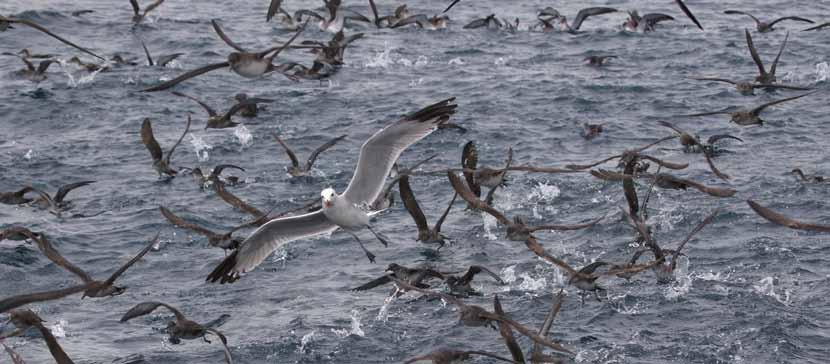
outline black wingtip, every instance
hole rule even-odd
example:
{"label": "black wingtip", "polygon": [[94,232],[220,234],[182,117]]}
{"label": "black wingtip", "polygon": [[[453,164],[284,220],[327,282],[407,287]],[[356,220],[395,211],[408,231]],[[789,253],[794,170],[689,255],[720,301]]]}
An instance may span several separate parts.
{"label": "black wingtip", "polygon": [[232,283],[239,279],[239,276],[232,271],[237,262],[238,250],[234,250],[231,254],[224,259],[206,278],[206,282],[215,283],[218,281],[222,284],[228,283]]}
{"label": "black wingtip", "polygon": [[454,114],[458,105],[454,103],[456,97],[452,97],[425,107],[406,116],[409,119],[424,122],[436,119],[438,123],[444,122],[448,120],[450,115]]}

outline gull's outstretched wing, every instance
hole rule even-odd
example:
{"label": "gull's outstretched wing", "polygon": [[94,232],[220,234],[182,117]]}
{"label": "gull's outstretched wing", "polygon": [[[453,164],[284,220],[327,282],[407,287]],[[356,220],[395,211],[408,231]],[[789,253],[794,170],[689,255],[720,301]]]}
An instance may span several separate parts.
{"label": "gull's outstretched wing", "polygon": [[453,97],[428,106],[416,112],[408,114],[399,120],[377,132],[364,143],[361,149],[360,156],[353,177],[343,195],[349,201],[356,204],[365,204],[372,203],[383,190],[385,179],[397,159],[404,150],[436,129],[438,124],[446,122],[455,111],[457,105],[453,103],[456,98]]}
{"label": "gull's outstretched wing", "polygon": [[207,280],[213,282],[219,281],[223,283],[236,281],[241,273],[247,272],[255,268],[268,256],[282,245],[292,241],[333,231],[338,227],[328,220],[321,209],[313,213],[276,219],[270,221],[259,228],[244,240],[239,249],[227,257],[208,275]]}

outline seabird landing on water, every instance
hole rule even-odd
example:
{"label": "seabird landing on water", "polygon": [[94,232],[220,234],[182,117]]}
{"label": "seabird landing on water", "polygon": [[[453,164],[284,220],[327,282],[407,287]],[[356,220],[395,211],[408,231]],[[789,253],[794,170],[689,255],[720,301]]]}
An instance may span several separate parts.
{"label": "seabird landing on water", "polygon": [[[21,334],[28,328],[33,327],[37,329],[46,343],[49,351],[57,364],[73,364],[73,362],[62,348],[53,334],[50,329],[43,325],[44,320],[32,311],[28,309],[16,310],[10,312],[8,322],[13,324],[16,328],[12,333],[0,335],[0,341],[5,338],[16,336]],[[19,363],[15,361],[15,364]]]}
{"label": "seabird landing on water", "polygon": [[[220,179],[221,172],[228,168],[236,169],[244,172],[246,170],[241,167],[229,164],[221,164],[214,167],[208,175],[205,175],[199,167],[192,169],[191,173],[194,179],[200,187],[200,189],[206,188],[212,184],[221,183],[226,183]],[[231,184],[235,184],[239,177],[232,176],[228,176],[226,180],[232,181]]]}
{"label": "seabird landing on water", "polygon": [[374,230],[369,223],[370,215],[360,207],[373,203],[382,192],[385,179],[395,162],[403,151],[435,130],[438,124],[445,123],[456,110],[455,98],[449,98],[407,115],[377,132],[363,144],[355,171],[351,181],[343,194],[339,195],[330,187],[321,192],[323,204],[322,210],[307,214],[276,219],[272,220],[255,231],[242,243],[241,247],[221,262],[207,277],[207,281],[224,283],[236,281],[242,273],[252,270],[277,248],[291,241],[334,231],[339,227],[344,229],[358,241],[371,262],[374,258],[353,232],[367,228],[386,246],[389,240]]}
{"label": "seabird landing on water", "polygon": [[36,189],[32,189],[41,196],[31,203],[41,208],[49,210],[52,213],[58,215],[63,211],[71,207],[70,201],[64,201],[68,193],[73,190],[90,184],[95,183],[95,181],[82,181],[64,185],[60,187],[53,197],[46,192]]}
{"label": "seabird landing on water", "polygon": [[811,175],[809,176],[805,175],[803,171],[799,168],[795,168],[790,172],[798,176],[801,181],[806,182],[821,183],[830,181],[827,177],[816,175]]}
{"label": "seabird landing on water", "polygon": [[773,84],[777,81],[776,74],[777,65],[780,59],[780,57],[787,43],[789,33],[788,31],[783,42],[768,72],[761,59],[755,46],[751,35],[749,31],[745,28],[745,36],[748,48],[751,56],[758,69],[759,74],[756,78],[756,82],[763,84]]}
{"label": "seabird landing on water", "polygon": [[[368,23],[372,23],[372,21],[363,15],[352,10],[341,7],[341,0],[323,0],[328,11],[328,16],[327,18],[313,11],[305,9],[299,10],[294,14],[298,21],[304,15],[318,19],[319,21],[318,25],[321,30],[332,33],[337,33],[343,30],[349,20],[354,21],[358,21]],[[348,12],[348,15],[344,14]]]}
{"label": "seabird landing on water", "polygon": [[93,56],[102,60],[106,59],[92,52],[87,49],[77,45],[57,35],[40,25],[29,20],[10,17],[5,17],[0,14],[0,32],[4,32],[8,29],[14,29],[13,24],[20,24],[28,26],[44,33],[58,40],[83,52]]}
{"label": "seabird landing on water", "polygon": [[636,10],[628,11],[629,18],[623,25],[624,30],[635,32],[639,30],[646,32],[655,31],[655,25],[662,21],[672,21],[676,19],[666,14],[658,13],[648,13],[642,16],[640,16]]}
{"label": "seabird landing on water", "polygon": [[177,96],[187,98],[199,104],[208,114],[208,118],[206,124],[205,129],[213,128],[218,129],[235,127],[241,124],[232,121],[231,119],[233,115],[239,112],[244,108],[252,104],[273,102],[273,100],[257,98],[246,98],[242,101],[238,102],[234,105],[226,112],[220,116],[213,108],[196,98],[176,91],[170,92]]}
{"label": "seabird landing on water", "polygon": [[141,92],[154,92],[168,89],[186,80],[217,69],[228,67],[235,73],[246,78],[256,78],[273,71],[277,70],[277,66],[272,63],[274,58],[291,45],[291,44],[303,31],[305,27],[305,23],[300,28],[288,41],[281,46],[273,47],[260,52],[249,52],[238,45],[226,36],[224,32],[216,21],[212,20],[213,27],[218,36],[229,46],[238,51],[229,53],[226,61],[209,65],[193,70],[187,72],[173,79],[143,90]]}
{"label": "seabird landing on water", "polygon": [[180,56],[185,53],[176,53],[168,55],[164,55],[159,57],[154,61],[147,47],[143,40],[141,40],[141,44],[147,58],[149,66],[155,66],[164,67],[171,62]]}
{"label": "seabird landing on water", "polygon": [[206,237],[210,246],[217,247],[224,249],[237,249],[241,243],[240,240],[232,238],[233,233],[240,229],[249,227],[258,226],[267,221],[267,214],[264,214],[258,219],[241,224],[230,229],[227,233],[221,234],[212,231],[202,226],[187,221],[176,215],[164,206],[159,206],[161,213],[169,222],[175,226],[195,232]]}
{"label": "seabird landing on water", "polygon": [[[169,335],[169,341],[173,344],[180,344],[182,339],[187,340],[192,340],[202,338],[205,342],[210,343],[206,336],[208,334],[212,334],[218,337],[223,345],[226,364],[232,364],[233,362],[227,343],[227,339],[224,335],[209,324],[203,325],[188,319],[177,309],[170,305],[159,302],[144,302],[138,304],[125,313],[120,320],[123,323],[133,318],[143,316],[149,314],[159,307],[164,307],[171,311],[175,316],[175,320],[167,323],[166,331]],[[224,315],[217,321],[221,321],[228,316]]]}
{"label": "seabird landing on water", "polygon": [[439,245],[438,250],[444,245],[446,237],[441,232],[441,227],[453,205],[458,194],[454,194],[449,204],[433,228],[429,227],[427,220],[416,199],[409,183],[409,175],[402,175],[398,181],[400,194],[406,208],[410,215],[416,223],[418,230],[418,236],[417,241],[427,244],[435,243]]}
{"label": "seabird landing on water", "polygon": [[30,81],[35,83],[39,83],[47,79],[47,75],[46,72],[51,64],[58,62],[53,59],[47,59],[39,62],[37,67],[29,60],[27,58],[20,56],[21,61],[24,63],[26,67],[14,72],[17,75]]}
{"label": "seabird landing on water", "polygon": [[[704,154],[705,159],[711,170],[717,177],[726,180],[731,178],[716,168],[712,160],[714,152],[713,147],[709,144],[704,144],[697,138],[668,122],[664,121],[657,121],[660,125],[671,129],[677,133],[679,141],[684,148],[684,151],[689,152],[698,150]],[[743,140],[728,134],[712,136],[711,140],[716,137],[720,137],[713,140],[719,140],[725,138],[731,138],[743,142]]]}
{"label": "seabird landing on water", "polygon": [[560,14],[557,10],[550,7],[547,7],[540,12],[538,17],[541,19],[546,16],[548,21],[558,19],[561,28],[560,30],[573,34],[578,33],[583,22],[588,18],[592,16],[596,16],[614,12],[616,12],[616,9],[607,7],[593,7],[582,9],[578,12],[572,23],[567,22],[567,17]]}
{"label": "seabird landing on water", "polygon": [[142,13],[137,0],[130,0],[130,4],[131,4],[134,15],[133,14],[132,22],[136,25],[140,23],[145,19],[149,12],[150,12],[162,4],[165,0],[158,0],[146,6]]}
{"label": "seabird landing on water", "polygon": [[179,172],[172,168],[170,162],[173,153],[188,132],[191,124],[191,118],[188,114],[187,121],[185,130],[177,141],[165,155],[154,136],[150,119],[146,117],[142,123],[141,134],[142,142],[151,154],[154,168],[158,173],[160,177],[173,178]]}
{"label": "seabird landing on water", "polygon": [[760,20],[751,14],[746,12],[735,10],[726,10],[723,14],[734,15],[744,15],[749,17],[753,19],[756,24],[757,31],[760,33],[764,33],[769,32],[774,30],[774,25],[782,21],[789,20],[810,23],[814,23],[813,21],[808,19],[795,16],[782,17],[769,22],[760,21]]}

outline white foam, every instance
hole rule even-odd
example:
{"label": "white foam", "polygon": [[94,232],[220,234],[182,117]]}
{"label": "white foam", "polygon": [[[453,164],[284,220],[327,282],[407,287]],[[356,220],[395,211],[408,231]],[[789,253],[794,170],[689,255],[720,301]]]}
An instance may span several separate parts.
{"label": "white foam", "polygon": [[210,160],[209,152],[214,147],[210,145],[200,136],[190,133],[191,140],[191,144],[197,157],[200,162],[206,162]]}
{"label": "white foam", "polygon": [[29,149],[24,155],[23,157],[27,160],[31,160],[33,158],[34,154],[33,149]]}
{"label": "white foam", "polygon": [[342,329],[331,329],[332,332],[339,337],[343,338],[351,335],[355,335],[361,337],[365,337],[365,332],[361,329],[360,314],[358,310],[352,310],[351,319],[351,325],[350,330]]}
{"label": "white foam", "polygon": [[312,331],[302,336],[301,340],[300,345],[297,350],[297,352],[301,353],[305,353],[306,351],[306,346],[311,343],[315,336],[316,331]]}
{"label": "white foam", "polygon": [[49,326],[49,329],[53,336],[57,338],[65,338],[66,336],[66,327],[68,326],[68,322],[65,320],[59,320],[53,325]]}
{"label": "white foam", "polygon": [[815,71],[816,77],[815,82],[823,82],[828,80],[828,76],[830,76],[830,65],[826,62],[822,62],[815,65]]}
{"label": "white foam", "polygon": [[234,130],[234,134],[241,145],[240,149],[244,149],[244,148],[249,146],[253,144],[253,139],[252,135],[248,129],[243,124],[239,124]]}
{"label": "white foam", "polygon": [[462,58],[458,57],[456,58],[450,59],[448,62],[449,65],[464,65],[465,63]]}
{"label": "white foam", "polygon": [[779,293],[776,292],[776,279],[770,276],[760,280],[757,284],[753,285],[754,290],[759,294],[768,296],[772,297],[777,301],[785,305],[789,305],[791,302],[791,295],[789,289],[784,289]]}

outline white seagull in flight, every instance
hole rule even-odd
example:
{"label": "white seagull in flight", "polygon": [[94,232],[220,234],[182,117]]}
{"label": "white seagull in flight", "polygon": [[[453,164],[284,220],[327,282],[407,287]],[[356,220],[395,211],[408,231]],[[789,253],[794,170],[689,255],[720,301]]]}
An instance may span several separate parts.
{"label": "white seagull in flight", "polygon": [[240,274],[250,271],[259,265],[264,259],[281,246],[292,241],[334,231],[339,226],[355,238],[371,261],[375,258],[363,245],[354,232],[367,227],[384,245],[388,245],[388,239],[373,230],[369,223],[371,212],[366,212],[365,207],[375,201],[383,189],[385,179],[402,152],[411,145],[428,135],[455,113],[456,105],[453,97],[428,106],[420,110],[405,116],[375,133],[363,144],[355,171],[351,181],[343,194],[338,194],[331,188],[327,188],[321,192],[323,204],[322,209],[312,213],[275,219],[261,226],[243,241],[238,249],[228,256],[208,275],[207,280],[211,282],[231,283],[239,279]]}

